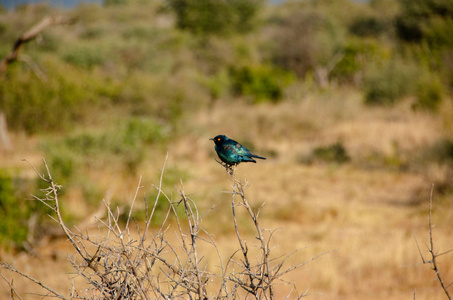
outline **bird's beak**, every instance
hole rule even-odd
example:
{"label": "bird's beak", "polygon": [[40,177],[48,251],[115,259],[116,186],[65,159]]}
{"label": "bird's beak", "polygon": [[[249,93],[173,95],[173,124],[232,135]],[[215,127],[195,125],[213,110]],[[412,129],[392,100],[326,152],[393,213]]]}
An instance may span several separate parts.
{"label": "bird's beak", "polygon": [[213,140],[214,142],[214,138],[210,138],[209,140]]}

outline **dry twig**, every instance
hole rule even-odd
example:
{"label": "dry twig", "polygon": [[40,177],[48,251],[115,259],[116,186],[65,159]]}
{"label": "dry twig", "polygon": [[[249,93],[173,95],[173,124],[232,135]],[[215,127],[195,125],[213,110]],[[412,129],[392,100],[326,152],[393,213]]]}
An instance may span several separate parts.
{"label": "dry twig", "polygon": [[[271,263],[276,259],[271,259],[271,249],[270,244],[273,232],[266,238],[264,234],[264,230],[261,226],[258,219],[260,208],[256,213],[251,207],[246,197],[245,190],[249,184],[247,181],[241,181],[236,178],[234,174],[235,169],[228,166],[224,166],[229,177],[233,183],[232,188],[232,208],[233,222],[237,238],[243,258],[240,263],[233,260],[233,255],[230,259],[234,263],[242,267],[242,271],[238,274],[231,274],[229,279],[235,283],[248,293],[253,295],[257,299],[275,299],[274,288],[275,282],[279,281],[283,282],[282,276],[312,261],[318,257],[327,253],[325,252],[307,261],[288,268],[284,270],[281,270],[286,260],[297,252],[295,251],[285,256],[273,267]],[[242,239],[239,230],[236,214],[236,206],[244,207],[252,221],[257,233],[256,239],[259,241],[259,248],[262,254],[255,259],[257,263],[252,265],[248,247],[246,241]],[[235,199],[237,195],[241,198],[238,204]],[[305,296],[305,293],[298,298]]]}
{"label": "dry twig", "polygon": [[[10,265],[2,263],[1,268],[14,272],[32,281],[49,292],[41,297],[56,297],[62,299],[233,299],[252,296],[257,299],[275,299],[274,286],[276,281],[289,284],[281,277],[316,258],[284,269],[284,264],[295,252],[278,259],[271,257],[271,245],[272,231],[267,237],[258,220],[259,212],[253,211],[245,195],[245,189],[249,183],[237,180],[234,176],[234,170],[226,166],[226,170],[233,183],[232,198],[232,206],[233,222],[240,249],[233,252],[225,263],[213,238],[202,226],[202,216],[199,212],[196,203],[186,195],[182,181],[179,191],[180,200],[176,202],[162,190],[162,180],[167,158],[162,169],[159,183],[156,187],[157,195],[151,210],[146,209],[144,229],[135,221],[133,212],[140,191],[143,187],[140,180],[133,196],[129,210],[124,213],[127,220],[120,222],[121,210],[113,210],[108,197],[104,200],[105,218],[96,218],[98,226],[96,235],[80,228],[70,229],[64,222],[61,212],[59,194],[60,186],[54,182],[47,164],[43,158],[46,174],[41,174],[32,166],[40,178],[49,185],[43,190],[44,196],[35,198],[53,211],[55,215],[50,217],[57,222],[76,252],[68,258],[76,275],[85,279],[89,287],[80,291],[73,285],[69,295],[64,296],[41,282],[19,271]],[[236,214],[236,207],[244,207],[256,228],[256,237],[259,242],[257,257],[251,257],[246,240],[241,237]],[[152,223],[159,201],[167,202],[168,208],[160,228],[153,228]],[[218,262],[207,262],[200,254],[202,249],[212,249],[217,253]],[[177,244],[168,237],[170,227],[176,223]],[[222,272],[214,273],[209,271],[208,264],[218,266]],[[184,219],[180,218],[177,208],[180,203],[184,207]],[[10,287],[10,296],[18,295],[9,281],[5,278]],[[238,253],[242,253],[242,258],[235,260]],[[235,266],[239,266],[239,272],[235,272]],[[145,206],[149,202],[144,196]],[[304,292],[298,299],[303,297],[308,293]],[[130,229],[135,223],[135,230]],[[240,201],[235,200],[240,196]]]}
{"label": "dry twig", "polygon": [[[448,290],[448,289],[451,284],[446,285],[439,270],[438,265],[437,258],[453,251],[453,249],[440,253],[437,253],[434,249],[433,233],[432,214],[432,205],[433,199],[434,183],[431,188],[430,196],[429,201],[429,214],[428,218],[429,226],[429,246],[427,246],[430,256],[430,260],[425,260],[422,254],[418,243],[416,239],[415,239],[420,256],[423,264],[431,264],[431,268],[436,274],[437,279],[442,289],[449,300],[452,299]],[[414,292],[414,300],[415,298],[415,290]]]}
{"label": "dry twig", "polygon": [[[13,47],[12,51],[7,57],[0,61],[0,74],[3,74],[6,70],[8,65],[14,61],[18,59],[20,49],[23,45],[31,40],[35,39],[43,30],[52,25],[68,23],[72,21],[70,18],[63,16],[58,15],[56,16],[48,16],[44,17],[41,21],[33,26],[27,31],[20,36],[16,41]],[[27,59],[27,64],[33,66],[32,70],[36,71],[36,67]],[[38,71],[38,72],[34,74],[40,74],[39,69]]]}

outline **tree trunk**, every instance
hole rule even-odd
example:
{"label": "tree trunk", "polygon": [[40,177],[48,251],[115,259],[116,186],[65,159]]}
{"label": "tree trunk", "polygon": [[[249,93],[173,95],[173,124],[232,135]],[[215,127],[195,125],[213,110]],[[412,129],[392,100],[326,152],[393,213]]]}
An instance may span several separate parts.
{"label": "tree trunk", "polygon": [[4,113],[2,112],[0,112],[0,149],[7,150],[5,151],[10,151],[12,148],[11,142],[9,137],[7,128],[6,117]]}

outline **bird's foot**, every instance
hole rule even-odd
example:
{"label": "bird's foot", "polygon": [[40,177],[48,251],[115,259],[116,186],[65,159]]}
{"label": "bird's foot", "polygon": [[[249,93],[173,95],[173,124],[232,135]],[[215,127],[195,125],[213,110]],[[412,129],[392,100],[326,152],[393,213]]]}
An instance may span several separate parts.
{"label": "bird's foot", "polygon": [[217,162],[225,168],[227,172],[230,176],[234,176],[235,168],[236,170],[236,166],[234,163],[233,165],[227,164],[216,159],[216,163]]}
{"label": "bird's foot", "polygon": [[225,165],[225,167],[227,172],[230,176],[234,177],[235,169],[236,169],[236,165]]}

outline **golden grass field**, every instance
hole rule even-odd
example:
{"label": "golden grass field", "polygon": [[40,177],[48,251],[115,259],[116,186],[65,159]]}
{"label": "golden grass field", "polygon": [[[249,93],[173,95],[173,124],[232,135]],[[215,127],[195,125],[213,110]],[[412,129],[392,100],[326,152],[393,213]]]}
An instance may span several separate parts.
{"label": "golden grass field", "polygon": [[[290,100],[276,104],[249,105],[239,102],[216,102],[213,107],[199,110],[186,121],[188,134],[169,143],[165,149],[149,149],[149,158],[139,168],[137,175],[128,175],[111,168],[107,170],[87,170],[86,174],[77,175],[89,177],[110,196],[129,201],[133,196],[141,174],[145,190],[150,190],[161,169],[168,151],[167,169],[176,168],[187,173],[184,183],[185,192],[198,203],[198,208],[204,216],[203,225],[214,237],[220,251],[225,258],[238,248],[232,227],[231,210],[231,195],[222,192],[231,190],[227,174],[215,161],[216,155],[210,138],[221,133],[253,146],[254,152],[269,158],[256,164],[241,164],[236,171],[237,177],[247,179],[250,185],[246,191],[250,204],[258,208],[264,203],[260,217],[261,227],[274,230],[272,256],[279,256],[301,249],[286,262],[294,265],[327,251],[312,262],[288,274],[285,279],[296,284],[299,295],[308,290],[309,299],[447,299],[428,264],[423,265],[415,242],[417,238],[424,258],[429,259],[426,246],[429,240],[428,221],[429,197],[432,183],[452,184],[452,179],[447,167],[437,163],[412,162],[442,138],[453,136],[452,103],[446,100],[438,115],[411,111],[409,98],[394,108],[364,107],[358,94],[345,90],[307,97],[299,101]],[[75,252],[65,239],[48,240],[44,239],[35,247],[36,254],[1,252],[1,260],[11,262],[19,269],[63,293],[71,290],[71,266],[66,258]],[[452,193],[441,194],[435,187],[433,201],[434,244],[437,251],[442,252],[453,248],[453,214]],[[24,157],[36,166],[46,154],[37,150],[37,140],[13,133],[14,152],[2,155],[1,164],[19,167],[25,175],[34,176],[30,167],[21,161]],[[315,147],[329,145],[340,141],[348,151],[352,161],[342,164],[322,162],[303,163],[303,157],[307,157]],[[72,212],[79,217],[90,214],[78,190],[74,186],[63,198]],[[14,287],[28,300],[28,292],[44,292],[25,279],[2,271],[9,278],[14,278]],[[442,276],[447,283],[453,282],[453,253],[439,257],[439,268]],[[244,217],[244,234],[250,245],[255,242],[251,221]],[[277,299],[284,299],[293,286],[283,284],[277,288]],[[8,287],[4,281],[0,281],[1,299],[7,299]],[[206,259],[215,261],[215,254],[207,251]],[[178,196],[175,188],[166,192]],[[80,277],[74,283],[84,285]],[[288,298],[296,297],[294,292]]]}

